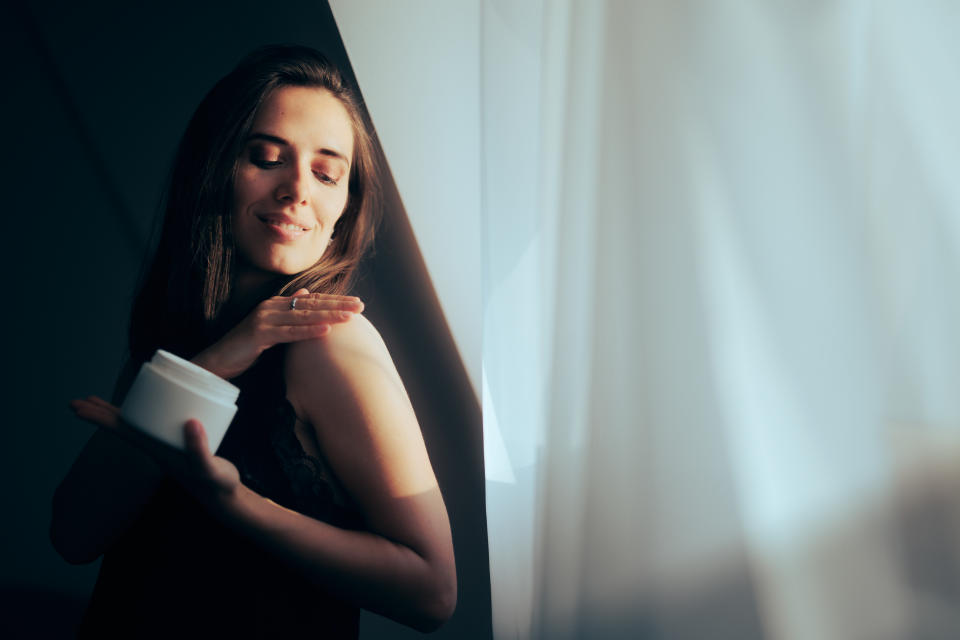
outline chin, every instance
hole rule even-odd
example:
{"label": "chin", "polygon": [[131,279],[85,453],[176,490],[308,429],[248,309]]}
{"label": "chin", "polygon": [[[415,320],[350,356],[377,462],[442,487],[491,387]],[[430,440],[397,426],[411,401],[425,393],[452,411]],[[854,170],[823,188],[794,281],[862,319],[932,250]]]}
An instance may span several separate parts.
{"label": "chin", "polygon": [[311,267],[316,261],[310,262],[299,260],[281,259],[277,258],[273,259],[269,258],[250,261],[252,265],[262,271],[278,275],[286,275],[290,276],[298,274]]}
{"label": "chin", "polygon": [[267,270],[278,275],[292,276],[300,273],[306,270],[315,263],[309,263],[311,264],[297,265],[284,265],[266,269]]}

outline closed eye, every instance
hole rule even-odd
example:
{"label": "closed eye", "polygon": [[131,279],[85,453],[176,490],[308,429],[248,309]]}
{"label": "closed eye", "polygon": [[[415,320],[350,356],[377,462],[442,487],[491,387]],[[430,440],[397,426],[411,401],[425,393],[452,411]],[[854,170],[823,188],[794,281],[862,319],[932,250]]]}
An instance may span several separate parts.
{"label": "closed eye", "polygon": [[338,181],[327,174],[323,172],[319,171],[315,171],[314,174],[318,180],[329,185],[333,186],[337,185]]}
{"label": "closed eye", "polygon": [[282,164],[282,162],[278,160],[276,161],[270,161],[258,159],[251,159],[251,162],[255,165],[261,168],[267,169],[276,167]]}
{"label": "closed eye", "polygon": [[282,150],[277,148],[273,145],[265,144],[251,144],[247,150],[247,156],[251,164],[263,169],[269,169],[277,167],[281,165],[285,159]]}

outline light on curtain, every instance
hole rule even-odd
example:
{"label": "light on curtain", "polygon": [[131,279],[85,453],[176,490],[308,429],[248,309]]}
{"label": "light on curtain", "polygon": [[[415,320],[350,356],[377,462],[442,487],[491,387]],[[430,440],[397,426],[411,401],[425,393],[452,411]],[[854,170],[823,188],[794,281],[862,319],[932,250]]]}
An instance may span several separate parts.
{"label": "light on curtain", "polygon": [[952,174],[960,164],[960,44],[960,8],[950,2],[575,2],[513,3],[483,0],[484,419],[488,466],[488,519],[496,638],[772,638],[777,640],[960,637],[960,300],[952,285],[960,274],[960,183]]}

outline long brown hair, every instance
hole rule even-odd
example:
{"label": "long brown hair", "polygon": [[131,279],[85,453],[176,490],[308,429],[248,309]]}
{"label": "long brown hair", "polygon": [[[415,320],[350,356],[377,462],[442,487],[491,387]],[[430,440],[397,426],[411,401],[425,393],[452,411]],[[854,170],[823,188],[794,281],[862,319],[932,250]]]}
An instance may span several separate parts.
{"label": "long brown hair", "polygon": [[346,208],[334,227],[331,245],[317,263],[299,274],[278,279],[276,294],[288,294],[302,287],[320,293],[346,293],[360,259],[372,243],[380,213],[379,172],[372,139],[361,114],[359,100],[334,65],[315,49],[294,45],[271,45],[252,52],[214,86],[197,108],[179,144],[165,196],[164,220],[159,243],[132,310],[130,329],[130,351],[134,360],[145,360],[158,346],[191,358],[219,331],[217,322],[231,291],[235,252],[231,224],[233,188],[239,157],[260,107],[274,90],[288,85],[326,89],[343,104],[353,124],[354,142]]}

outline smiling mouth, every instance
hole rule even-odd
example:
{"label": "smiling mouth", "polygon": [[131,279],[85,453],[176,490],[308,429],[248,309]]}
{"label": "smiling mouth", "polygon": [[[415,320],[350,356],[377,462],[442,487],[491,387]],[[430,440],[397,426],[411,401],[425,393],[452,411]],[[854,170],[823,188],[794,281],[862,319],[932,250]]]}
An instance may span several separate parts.
{"label": "smiling mouth", "polygon": [[272,219],[268,217],[257,216],[260,221],[267,225],[287,232],[298,233],[309,231],[310,227],[305,227],[300,225],[279,220]]}

